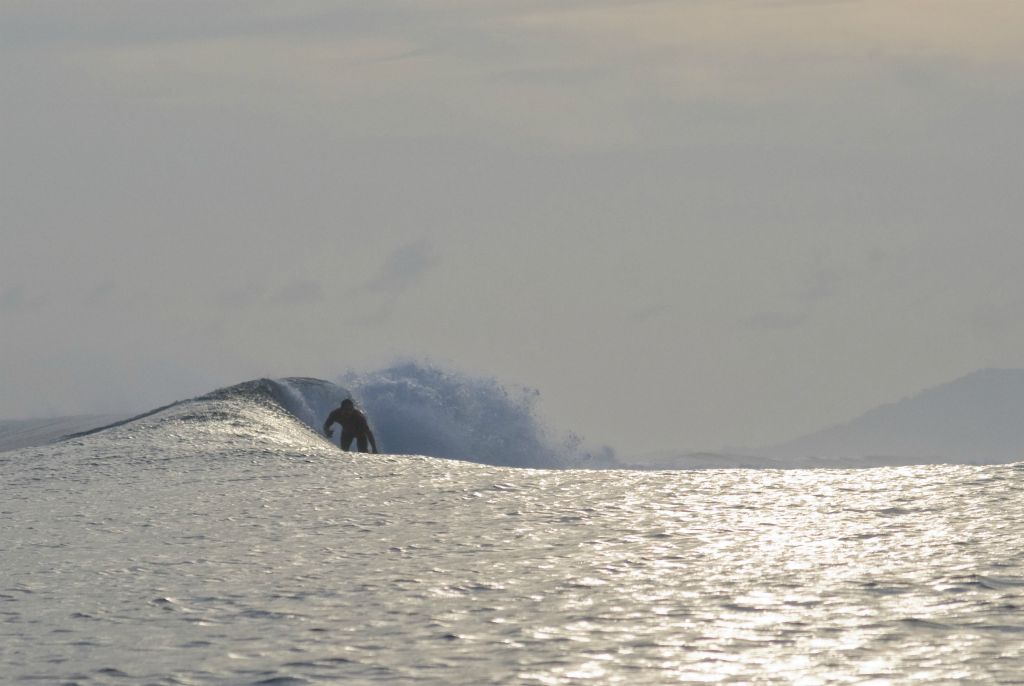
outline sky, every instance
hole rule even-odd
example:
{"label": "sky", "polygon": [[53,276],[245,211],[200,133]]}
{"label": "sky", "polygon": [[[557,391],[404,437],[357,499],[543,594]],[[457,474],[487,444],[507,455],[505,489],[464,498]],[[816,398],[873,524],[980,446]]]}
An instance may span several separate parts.
{"label": "sky", "polygon": [[552,424],[628,453],[763,445],[805,434],[981,367],[1024,367],[1024,193],[1024,4],[1017,0],[515,0],[64,1],[4,0],[0,10],[0,418],[139,411],[253,377],[296,375],[329,378],[411,358],[541,391],[541,412]]}

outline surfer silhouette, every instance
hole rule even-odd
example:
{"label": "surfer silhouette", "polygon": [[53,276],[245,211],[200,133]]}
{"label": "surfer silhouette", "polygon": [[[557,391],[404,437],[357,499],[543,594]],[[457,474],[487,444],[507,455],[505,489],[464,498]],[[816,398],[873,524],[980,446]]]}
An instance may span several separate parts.
{"label": "surfer silhouette", "polygon": [[358,452],[368,452],[368,443],[374,453],[378,453],[374,435],[363,412],[357,409],[351,399],[346,398],[341,402],[340,406],[329,414],[323,428],[324,433],[327,437],[331,437],[333,433],[332,425],[336,423],[342,427],[340,446],[342,450],[348,451],[353,441],[357,442]]}

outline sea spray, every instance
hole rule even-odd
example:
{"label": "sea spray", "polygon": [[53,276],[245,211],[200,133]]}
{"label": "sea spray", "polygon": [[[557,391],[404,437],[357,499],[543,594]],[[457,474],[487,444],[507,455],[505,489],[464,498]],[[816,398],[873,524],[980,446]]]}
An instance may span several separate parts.
{"label": "sea spray", "polygon": [[366,410],[382,450],[389,453],[416,454],[472,461],[495,465],[525,467],[594,467],[615,465],[614,454],[610,448],[589,452],[584,449],[582,439],[572,434],[558,436],[537,419],[536,408],[539,392],[529,388],[504,386],[493,378],[475,377],[416,362],[407,362],[369,373],[348,373],[338,382],[352,389],[354,397]]}

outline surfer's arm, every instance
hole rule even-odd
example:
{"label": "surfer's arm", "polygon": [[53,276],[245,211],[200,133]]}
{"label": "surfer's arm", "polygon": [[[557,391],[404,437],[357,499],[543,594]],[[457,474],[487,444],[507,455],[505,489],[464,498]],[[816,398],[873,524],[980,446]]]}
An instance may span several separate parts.
{"label": "surfer's arm", "polygon": [[378,453],[377,447],[374,435],[367,425],[366,434],[373,453]]}
{"label": "surfer's arm", "polygon": [[323,429],[323,433],[328,436],[329,436],[333,433],[331,427],[335,422],[332,412],[327,418],[324,424]]}

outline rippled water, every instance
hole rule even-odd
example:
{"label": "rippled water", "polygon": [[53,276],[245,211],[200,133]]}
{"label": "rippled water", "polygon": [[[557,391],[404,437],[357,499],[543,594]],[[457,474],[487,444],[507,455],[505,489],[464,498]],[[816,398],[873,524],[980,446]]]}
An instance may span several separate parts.
{"label": "rippled water", "polygon": [[751,683],[1023,682],[1024,676],[1024,538],[1020,466],[933,466],[847,470],[639,472],[514,470],[430,458],[353,456],[288,433],[264,436],[258,449],[237,447],[242,427],[223,416],[207,427],[163,434],[159,447],[126,428],[106,438],[0,454],[0,662],[6,682],[202,684],[407,683]]}

